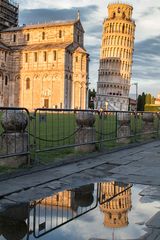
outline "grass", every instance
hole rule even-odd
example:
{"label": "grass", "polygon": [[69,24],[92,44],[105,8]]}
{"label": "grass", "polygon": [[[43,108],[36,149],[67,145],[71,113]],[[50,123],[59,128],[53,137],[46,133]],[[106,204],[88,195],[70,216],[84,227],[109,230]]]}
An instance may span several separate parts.
{"label": "grass", "polygon": [[[51,151],[38,153],[38,158],[41,160],[39,161],[44,163],[51,162],[59,158],[67,157],[65,155],[72,156],[75,154],[74,147],[71,148],[69,147],[59,150],[55,149],[64,146],[75,145],[75,136],[79,134],[79,132],[76,133],[77,126],[76,121],[76,116],[73,112],[69,113],[51,113],[45,112],[47,113],[38,113],[36,119],[36,127],[32,122],[31,127],[31,132],[32,134],[36,133],[36,138],[37,136],[36,142],[37,150],[42,151],[48,149],[54,149]],[[111,149],[120,146],[125,145],[116,141],[117,136],[116,131],[120,127],[116,120],[116,115],[105,115],[101,119],[99,115],[96,115],[96,120],[94,126],[96,129],[96,141],[105,140],[102,144],[103,148]],[[136,122],[134,116],[131,116],[131,122],[130,126],[132,135],[130,138],[130,142],[140,142],[145,140],[149,138],[155,137],[155,134],[150,133],[147,135],[143,135],[143,130],[144,124],[142,120],[142,116],[138,117]],[[154,128],[157,129],[157,119],[154,122]],[[140,133],[140,135],[135,135],[135,132]],[[33,137],[31,142],[33,143]],[[97,148],[100,146],[97,144]]]}
{"label": "grass", "polygon": [[[76,115],[73,111],[65,113],[55,112],[38,112],[36,115],[36,119],[32,119],[29,123],[28,130],[30,134],[31,156],[32,160],[36,158],[37,162],[45,165],[59,160],[68,157],[79,156],[83,156],[83,153],[79,153],[75,152],[74,147],[68,147],[75,144],[76,137],[79,133],[78,128],[76,122]],[[94,116],[96,120],[94,126],[96,130],[96,141],[103,141],[101,145],[102,148],[110,150],[116,147],[129,145],[127,143],[121,143],[117,141],[117,129],[119,129],[120,125],[117,121],[116,114],[107,114],[102,117],[98,114]],[[136,142],[140,142],[156,137],[157,134],[151,132],[146,135],[143,133],[144,124],[142,120],[142,116],[140,115],[135,122],[134,116],[131,116],[130,128],[132,135],[129,139],[130,143]],[[158,121],[159,120],[155,119],[154,124],[154,129],[157,129]],[[1,168],[0,172],[7,171],[11,170]],[[36,145],[36,151],[40,151],[35,155],[34,149]],[[96,144],[98,150],[99,146],[100,148],[100,144]],[[136,133],[141,133],[138,135],[134,134]],[[61,147],[63,149],[57,149]],[[51,151],[45,151],[50,150]]]}

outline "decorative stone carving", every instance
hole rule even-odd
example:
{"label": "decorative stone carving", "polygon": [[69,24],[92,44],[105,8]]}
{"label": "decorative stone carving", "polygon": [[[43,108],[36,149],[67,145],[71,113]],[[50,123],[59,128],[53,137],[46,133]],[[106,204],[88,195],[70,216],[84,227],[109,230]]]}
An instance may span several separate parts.
{"label": "decorative stone carving", "polygon": [[24,112],[17,110],[7,110],[3,112],[3,114],[1,122],[2,126],[6,133],[7,132],[24,132],[26,127],[28,123],[28,120],[26,114]]}
{"label": "decorative stone carving", "polygon": [[129,143],[130,141],[129,136],[130,138],[131,133],[131,129],[130,124],[131,120],[130,118],[130,114],[126,113],[118,113],[117,119],[118,123],[117,135],[118,139],[117,142],[120,143]]}
{"label": "decorative stone carving", "polygon": [[[95,117],[92,112],[78,112],[76,116],[76,120],[78,127],[77,125],[77,129],[79,129],[79,130],[76,134],[75,138],[75,142],[76,144],[80,144],[80,146],[75,147],[76,151],[81,152],[91,152],[96,150],[96,146],[94,142],[96,141],[96,131],[94,125],[95,121]],[[88,143],[90,144],[87,144]]]}
{"label": "decorative stone carving", "polygon": [[142,117],[143,121],[149,123],[147,122],[153,123],[154,119],[153,113],[149,113],[145,112],[147,113],[144,112]]}
{"label": "decorative stone carving", "polygon": [[29,146],[28,141],[29,137],[27,131],[25,131],[26,128],[28,123],[27,116],[25,113],[20,110],[15,110],[17,111],[11,110],[7,110],[3,112],[1,124],[4,129],[4,133],[1,135],[0,142],[1,150],[0,152],[1,156],[8,156],[6,157],[1,159],[0,162],[0,166],[2,166],[16,168],[22,165],[22,164],[26,164],[28,160],[28,150]]}
{"label": "decorative stone carving", "polygon": [[130,118],[130,114],[126,113],[118,113],[117,119],[121,126],[125,126],[130,124],[131,119]]}
{"label": "decorative stone carving", "polygon": [[93,127],[93,126],[95,122],[95,117],[92,112],[78,112],[76,116],[76,122],[78,126]]}
{"label": "decorative stone carving", "polygon": [[148,133],[152,133],[154,130],[154,115],[153,113],[149,113],[145,112],[147,113],[144,112],[142,117],[143,123],[143,132]]}

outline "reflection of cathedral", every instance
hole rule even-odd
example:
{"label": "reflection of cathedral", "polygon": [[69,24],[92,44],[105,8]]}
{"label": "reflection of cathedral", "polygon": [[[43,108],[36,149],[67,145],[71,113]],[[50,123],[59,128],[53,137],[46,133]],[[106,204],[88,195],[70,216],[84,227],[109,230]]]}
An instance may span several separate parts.
{"label": "reflection of cathedral", "polygon": [[65,190],[67,191],[60,192],[52,196],[48,197],[41,201],[41,204],[44,205],[44,204],[47,205],[57,206],[62,208],[69,208],[75,211],[77,211],[78,207],[86,207],[90,206],[93,202],[94,198],[93,197],[94,188],[94,184],[91,184],[84,186],[71,190]]}
{"label": "reflection of cathedral", "polygon": [[[101,188],[100,201],[105,203],[100,206],[101,211],[104,213],[104,224],[106,227],[113,228],[120,228],[124,227],[128,225],[128,211],[131,210],[132,205],[131,202],[131,188],[128,189],[129,185],[127,185],[115,182],[104,182],[106,183],[101,183]],[[111,201],[107,202],[106,201],[106,200],[111,198],[114,197]],[[115,197],[113,196],[118,195]]]}

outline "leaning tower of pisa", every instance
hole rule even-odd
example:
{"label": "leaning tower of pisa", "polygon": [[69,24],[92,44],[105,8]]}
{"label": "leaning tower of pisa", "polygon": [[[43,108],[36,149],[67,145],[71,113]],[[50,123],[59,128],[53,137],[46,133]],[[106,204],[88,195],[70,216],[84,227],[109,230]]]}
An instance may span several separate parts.
{"label": "leaning tower of pisa", "polygon": [[101,46],[100,57],[99,74],[97,86],[96,107],[111,110],[121,110],[125,111],[128,110],[128,102],[129,96],[132,67],[132,61],[134,46],[135,23],[132,19],[132,15],[133,7],[127,4],[118,3],[114,4],[108,4],[108,18],[105,19],[103,25],[102,44]]}
{"label": "leaning tower of pisa", "polygon": [[[101,205],[100,206],[100,210],[103,212],[104,216],[104,227],[108,227],[113,229],[126,227],[129,223],[128,216],[128,214],[132,207],[131,193],[131,189],[129,184],[124,184],[116,182],[112,181],[114,182],[107,182],[101,183],[101,198],[105,203]],[[107,202],[104,201],[111,198],[113,197],[114,198],[110,201],[105,201]]]}

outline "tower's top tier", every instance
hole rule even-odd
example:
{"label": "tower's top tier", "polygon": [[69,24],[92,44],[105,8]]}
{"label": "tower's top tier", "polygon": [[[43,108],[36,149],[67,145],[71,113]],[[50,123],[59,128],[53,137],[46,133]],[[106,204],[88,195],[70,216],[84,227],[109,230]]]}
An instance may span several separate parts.
{"label": "tower's top tier", "polygon": [[108,7],[108,15],[109,13],[108,18],[111,19],[116,19],[114,18],[119,19],[130,20],[132,19],[132,15],[133,7],[131,5],[120,3],[116,3],[112,4],[109,4]]}

